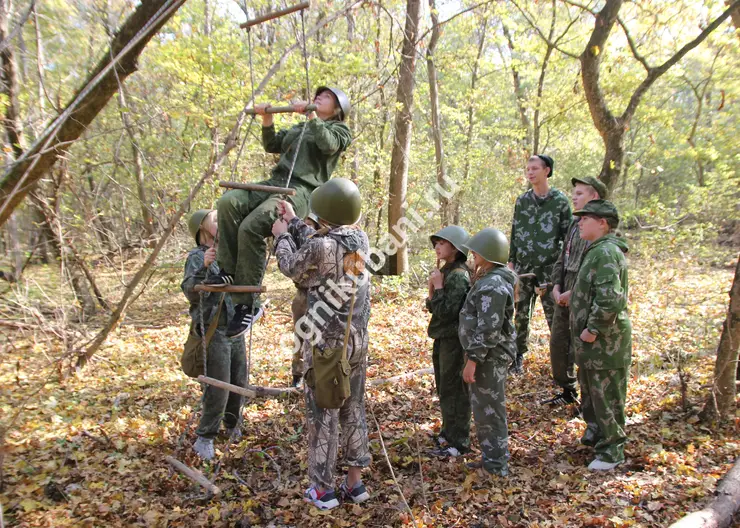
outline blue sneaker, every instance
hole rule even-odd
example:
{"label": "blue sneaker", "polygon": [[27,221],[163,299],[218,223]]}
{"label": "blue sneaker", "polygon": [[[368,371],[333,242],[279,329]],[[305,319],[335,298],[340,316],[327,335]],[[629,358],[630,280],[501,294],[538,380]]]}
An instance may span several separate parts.
{"label": "blue sneaker", "polygon": [[339,506],[339,502],[335,494],[334,490],[328,490],[321,492],[313,485],[304,492],[304,501],[313,505],[321,510],[329,510]]}
{"label": "blue sneaker", "polygon": [[345,479],[340,486],[340,493],[343,500],[347,501],[351,501],[356,504],[359,504],[368,500],[370,496],[361,480],[356,482],[352,488],[350,489],[347,484],[347,480]]}

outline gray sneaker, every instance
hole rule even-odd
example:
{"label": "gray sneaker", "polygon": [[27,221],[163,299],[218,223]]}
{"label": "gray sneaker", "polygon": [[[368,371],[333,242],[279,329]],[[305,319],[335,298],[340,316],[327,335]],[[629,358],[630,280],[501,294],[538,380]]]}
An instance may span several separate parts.
{"label": "gray sneaker", "polygon": [[215,452],[213,440],[214,439],[210,439],[198,436],[197,440],[193,443],[193,450],[197,453],[200,458],[204,460],[209,461],[215,458]]}

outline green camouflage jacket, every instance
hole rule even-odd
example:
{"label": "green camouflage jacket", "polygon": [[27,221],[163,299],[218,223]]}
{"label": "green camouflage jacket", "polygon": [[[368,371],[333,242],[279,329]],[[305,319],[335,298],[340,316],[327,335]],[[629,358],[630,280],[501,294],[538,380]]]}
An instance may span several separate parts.
{"label": "green camouflage jacket", "polygon": [[470,270],[464,262],[456,261],[444,265],[440,270],[444,276],[444,285],[442,289],[434,290],[432,298],[426,300],[426,307],[432,315],[428,329],[428,336],[434,339],[453,337],[457,337],[460,311],[470,288]]}
{"label": "green camouflage jacket", "polygon": [[460,314],[459,333],[460,341],[469,359],[479,364],[488,361],[506,362],[507,366],[516,356],[516,334],[513,320],[514,314],[514,286],[517,279],[515,274],[505,266],[494,268],[475,282],[469,291]]}
{"label": "green camouflage jacket", "polygon": [[516,200],[511,232],[509,261],[513,263],[518,274],[535,273],[539,283],[549,282],[553,266],[557,259],[572,216],[568,198],[558,189],[551,188],[548,194],[543,198],[537,197],[532,189],[528,190]]}
{"label": "green camouflage jacket", "polygon": [[[570,320],[574,343],[576,362],[580,367],[594,370],[626,368],[631,363],[631,325],[627,314],[628,294],[628,274],[625,253],[628,249],[626,242],[609,233],[596,241],[586,250],[571,297],[571,311]],[[580,335],[585,328],[598,337],[593,343],[586,343],[580,340]]]}
{"label": "green camouflage jacket", "polygon": [[293,173],[291,183],[301,183],[312,189],[318,187],[329,180],[341,155],[349,146],[352,138],[350,130],[342,121],[326,121],[316,118],[276,133],[274,126],[262,127],[263,148],[270,153],[281,154],[277,164],[273,169],[271,180],[274,184],[285,185],[291,166],[302,128],[307,126],[298,154]]}
{"label": "green camouflage jacket", "polygon": [[[181,284],[181,289],[190,303],[189,311],[191,318],[191,324],[194,328],[198,328],[200,324],[200,310],[199,305],[202,294],[204,326],[206,330],[217,310],[219,300],[221,293],[211,293],[207,292],[201,293],[194,291],[195,286],[202,283],[207,276],[219,274],[219,265],[215,261],[206,269],[204,265],[204,254],[208,248],[204,246],[198,246],[190,251],[185,264],[183,280]],[[224,325],[234,316],[234,309],[230,294],[226,294],[219,319],[219,326]]]}
{"label": "green camouflage jacket", "polygon": [[554,266],[551,281],[555,285],[559,285],[561,293],[571,290],[573,288],[584,253],[589,246],[589,242],[580,238],[580,234],[578,226],[578,218],[574,218],[571,222],[565,238],[557,261]]}

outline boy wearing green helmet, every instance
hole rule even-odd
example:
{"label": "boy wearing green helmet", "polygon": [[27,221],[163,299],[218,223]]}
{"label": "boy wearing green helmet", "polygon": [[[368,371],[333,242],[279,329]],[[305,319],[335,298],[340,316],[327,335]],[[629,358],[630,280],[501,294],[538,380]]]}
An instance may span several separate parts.
{"label": "boy wearing green helmet", "polygon": [[464,363],[464,355],[458,334],[460,309],[470,288],[470,271],[466,264],[468,251],[464,244],[469,240],[469,235],[461,226],[448,225],[430,237],[438,262],[444,261],[444,265],[439,269],[433,269],[428,282],[429,292],[426,302],[426,308],[432,314],[427,333],[433,340],[433,362],[436,388],[439,399],[442,418],[442,427],[436,439],[438,446],[431,454],[443,458],[459,456],[469,450],[470,422],[470,402],[466,387],[462,379],[462,371]]}
{"label": "boy wearing green helmet", "polygon": [[516,334],[513,322],[514,312],[514,288],[517,281],[516,274],[508,268],[509,244],[502,232],[492,228],[486,228],[470,238],[465,246],[473,255],[475,271],[473,285],[467,296],[460,315],[459,334],[467,359],[463,372],[463,380],[470,385],[470,399],[482,456],[480,460],[467,464],[471,469],[482,469],[491,474],[507,477],[509,460],[505,391],[508,368],[516,356]]}
{"label": "boy wearing green helmet", "polygon": [[[198,245],[188,253],[181,288],[190,303],[189,311],[191,318],[190,332],[200,339],[213,320],[218,316],[218,325],[207,344],[205,375],[241,387],[246,387],[246,367],[245,344],[243,338],[229,339],[226,335],[227,320],[235,313],[229,293],[198,293],[194,290],[195,286],[203,283],[209,277],[220,273],[216,263],[217,215],[216,210],[200,210],[193,213],[188,223],[189,230]],[[214,441],[222,420],[231,439],[241,439],[240,425],[242,420],[243,396],[205,384],[203,392],[201,418],[196,432],[197,438],[192,448],[204,461],[215,458]],[[223,294],[223,302],[219,301]]]}
{"label": "boy wearing green helmet", "polygon": [[[276,166],[272,169],[270,179],[260,183],[274,187],[285,187],[288,183],[288,175],[292,173],[289,184],[297,193],[288,199],[300,217],[307,216],[310,193],[329,180],[342,154],[351,143],[351,133],[344,120],[349,110],[349,98],[338,88],[322,86],[316,92],[313,102],[317,108],[307,114],[308,120],[285,130],[276,132],[273,122],[273,114],[266,113],[270,104],[258,104],[253,108],[262,118],[262,143],[266,152],[280,155]],[[238,285],[257,285],[261,283],[264,272],[267,250],[265,238],[270,236],[271,227],[276,217],[275,211],[280,198],[277,194],[235,189],[225,192],[218,202],[219,231],[221,239],[218,250],[218,261],[223,273],[209,279],[208,284],[215,286]],[[233,297],[235,304],[235,314],[228,326],[227,335],[231,337],[244,334],[262,314],[258,296],[250,293],[234,293]],[[304,114],[308,101],[293,103],[294,112]]]}

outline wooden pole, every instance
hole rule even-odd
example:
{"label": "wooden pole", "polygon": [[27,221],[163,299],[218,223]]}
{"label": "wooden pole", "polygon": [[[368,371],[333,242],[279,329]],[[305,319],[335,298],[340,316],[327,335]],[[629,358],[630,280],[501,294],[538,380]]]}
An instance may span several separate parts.
{"label": "wooden pole", "polygon": [[221,494],[220,488],[209,481],[199,470],[191,468],[178,460],[170,456],[166,456],[165,460],[174,468],[194,482],[198,484],[207,490],[213,495],[216,496]]}
{"label": "wooden pole", "polygon": [[[270,106],[265,109],[265,113],[270,114],[284,113],[288,113],[295,112],[295,108],[292,104],[287,106]],[[308,104],[305,108],[305,113],[317,110],[317,106],[314,104]],[[255,108],[251,108],[246,111],[247,115],[255,115],[258,113],[253,109]]]}
{"label": "wooden pole", "polygon": [[248,183],[244,183],[228,181],[219,181],[219,187],[245,190],[250,191],[256,191],[288,195],[292,196],[296,194],[295,188],[287,188],[265,185]]}
{"label": "wooden pole", "polygon": [[299,11],[310,7],[310,1],[307,1],[279,10],[274,11],[247,21],[239,26],[242,29],[248,29],[255,25]]}
{"label": "wooden pole", "polygon": [[275,396],[280,396],[286,394],[298,393],[299,391],[295,387],[280,388],[253,386],[249,386],[245,388],[230,384],[216,379],[201,375],[196,379],[200,382],[252,398],[256,397]]}
{"label": "wooden pole", "polygon": [[263,293],[267,291],[267,286],[253,286],[231,285],[222,286],[216,285],[209,285],[199,284],[194,287],[195,292],[215,292],[238,293]]}

